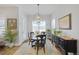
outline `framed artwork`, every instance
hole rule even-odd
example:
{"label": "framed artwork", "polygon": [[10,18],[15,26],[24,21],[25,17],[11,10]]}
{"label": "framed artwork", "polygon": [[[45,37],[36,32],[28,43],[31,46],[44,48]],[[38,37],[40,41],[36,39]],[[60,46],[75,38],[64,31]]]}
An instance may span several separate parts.
{"label": "framed artwork", "polygon": [[15,32],[17,29],[17,19],[15,18],[8,18],[7,21],[7,28],[11,30],[13,32]]}
{"label": "framed artwork", "polygon": [[71,14],[69,14],[63,17],[58,19],[59,25],[59,29],[67,30],[71,30]]}

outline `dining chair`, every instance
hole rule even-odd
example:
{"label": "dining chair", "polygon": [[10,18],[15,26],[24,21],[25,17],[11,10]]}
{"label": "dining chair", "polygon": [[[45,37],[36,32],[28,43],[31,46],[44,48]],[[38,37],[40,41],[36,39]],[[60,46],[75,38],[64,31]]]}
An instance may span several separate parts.
{"label": "dining chair", "polygon": [[[37,42],[36,43],[37,53],[38,55],[39,48],[43,48],[44,54],[45,52],[45,47],[46,39],[46,35],[37,35]],[[39,39],[40,37],[40,41]]]}
{"label": "dining chair", "polygon": [[34,47],[35,45],[35,41],[36,43],[35,37],[34,39],[35,33],[34,32],[30,32],[29,39],[29,46],[31,42],[31,46]]}
{"label": "dining chair", "polygon": [[30,40],[30,33],[28,31],[28,38],[29,44],[29,46],[31,41]]}
{"label": "dining chair", "polygon": [[32,38],[34,34],[34,32],[29,32],[28,34],[29,42],[29,46],[32,41]]}

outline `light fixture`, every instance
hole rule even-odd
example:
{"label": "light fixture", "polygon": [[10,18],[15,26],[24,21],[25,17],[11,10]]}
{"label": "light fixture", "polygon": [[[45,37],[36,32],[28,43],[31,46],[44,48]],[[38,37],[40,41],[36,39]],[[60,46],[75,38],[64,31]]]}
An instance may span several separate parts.
{"label": "light fixture", "polygon": [[40,20],[39,9],[39,4],[37,4],[38,9],[38,13],[36,18],[39,20]]}
{"label": "light fixture", "polygon": [[36,15],[38,27],[38,32],[40,32],[40,18],[41,18],[39,14],[39,4],[37,4],[38,10],[37,17]]}

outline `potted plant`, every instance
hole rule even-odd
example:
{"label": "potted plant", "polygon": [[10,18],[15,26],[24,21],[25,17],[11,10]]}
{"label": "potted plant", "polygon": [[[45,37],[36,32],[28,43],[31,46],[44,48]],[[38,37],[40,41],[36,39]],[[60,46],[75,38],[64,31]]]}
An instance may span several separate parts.
{"label": "potted plant", "polygon": [[12,32],[12,31],[8,29],[5,31],[4,38],[8,43],[7,44],[9,47],[13,47],[14,43],[16,39],[17,33],[16,32]]}
{"label": "potted plant", "polygon": [[54,29],[53,30],[53,34],[59,36],[62,34],[62,31]]}
{"label": "potted plant", "polygon": [[51,33],[51,29],[47,29],[46,31],[47,33]]}

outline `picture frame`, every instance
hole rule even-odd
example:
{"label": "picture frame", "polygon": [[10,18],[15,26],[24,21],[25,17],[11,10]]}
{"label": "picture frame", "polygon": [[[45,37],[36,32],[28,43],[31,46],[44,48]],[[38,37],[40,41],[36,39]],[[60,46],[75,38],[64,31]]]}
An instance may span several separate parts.
{"label": "picture frame", "polygon": [[65,16],[58,19],[59,25],[59,29],[67,30],[71,30],[71,14],[69,14]]}
{"label": "picture frame", "polygon": [[7,18],[7,29],[11,30],[13,32],[17,30],[17,18]]}

